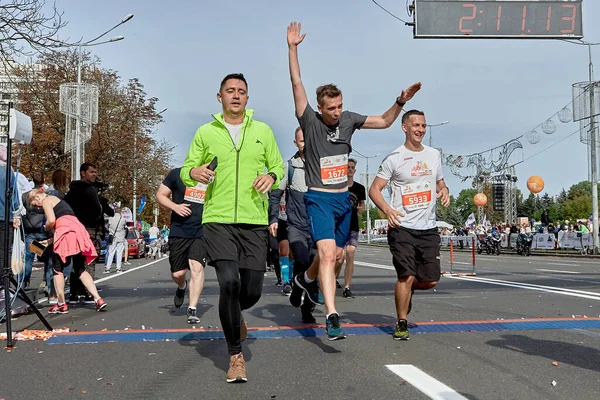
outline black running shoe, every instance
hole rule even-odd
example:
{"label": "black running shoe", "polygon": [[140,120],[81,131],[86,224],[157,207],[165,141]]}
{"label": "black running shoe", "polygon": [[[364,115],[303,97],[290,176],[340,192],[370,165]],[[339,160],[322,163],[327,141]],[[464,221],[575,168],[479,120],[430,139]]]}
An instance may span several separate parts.
{"label": "black running shoe", "polygon": [[355,297],[351,291],[350,288],[345,288],[343,291],[343,297],[348,298],[355,298]]}
{"label": "black running shoe", "polygon": [[186,291],[187,287],[187,280],[184,289],[179,289],[181,288],[177,287],[174,297],[174,307],[179,308],[183,305]]}
{"label": "black running shoe", "polygon": [[295,276],[295,284],[304,290],[309,300],[315,304],[324,304],[324,302],[320,302],[319,293],[318,287],[316,279],[312,282],[309,283],[305,281],[304,273]]}
{"label": "black running shoe", "polygon": [[276,283],[275,282],[275,286],[279,287],[283,286],[283,283],[281,279],[278,279]]}
{"label": "black running shoe", "polygon": [[299,308],[302,302],[302,294],[304,293],[303,289],[298,286],[295,282],[295,278],[292,281],[292,289],[291,293],[289,297],[290,304],[294,307]]}
{"label": "black running shoe", "polygon": [[409,340],[409,335],[408,324],[407,320],[403,319],[399,320],[398,319],[393,335],[393,339],[397,341],[404,340]]}
{"label": "black running shoe", "polygon": [[190,324],[196,324],[200,323],[200,318],[197,316],[196,311],[198,311],[194,308],[188,308],[187,313],[187,323]]}
{"label": "black running shoe", "polygon": [[292,288],[290,284],[286,283],[283,288],[282,291],[283,294],[289,296],[290,294],[291,296]]}
{"label": "black running shoe", "polygon": [[337,313],[333,313],[327,318],[326,323],[326,332],[328,340],[332,341],[342,339],[346,337],[341,327],[339,320],[339,316]]}

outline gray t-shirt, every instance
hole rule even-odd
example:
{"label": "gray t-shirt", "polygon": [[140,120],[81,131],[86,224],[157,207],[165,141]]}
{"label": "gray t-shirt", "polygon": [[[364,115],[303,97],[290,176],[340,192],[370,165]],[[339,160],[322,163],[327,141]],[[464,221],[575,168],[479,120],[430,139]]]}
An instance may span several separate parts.
{"label": "gray t-shirt", "polygon": [[356,129],[360,129],[366,120],[366,116],[347,111],[342,112],[337,125],[328,125],[322,120],[322,116],[316,112],[308,104],[302,116],[297,119],[304,134],[305,148],[306,183],[309,188],[341,189],[347,187],[347,167],[349,154],[352,150],[351,143],[351,137]]}

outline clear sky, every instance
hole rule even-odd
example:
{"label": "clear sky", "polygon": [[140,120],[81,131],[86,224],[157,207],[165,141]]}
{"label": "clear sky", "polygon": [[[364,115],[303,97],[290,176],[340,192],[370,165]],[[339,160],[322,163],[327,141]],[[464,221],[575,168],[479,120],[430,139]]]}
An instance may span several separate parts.
{"label": "clear sky", "polygon": [[[343,90],[345,109],[369,115],[381,114],[390,107],[402,89],[419,80],[424,86],[407,107],[425,110],[429,125],[448,120],[450,124],[433,129],[433,144],[448,154],[470,154],[488,149],[523,134],[544,121],[571,101],[571,84],[589,79],[587,48],[553,40],[417,40],[412,38],[412,30],[383,12],[370,0],[305,0],[301,2],[266,0],[184,0],[172,1],[142,0],[56,0],[69,23],[61,37],[91,38],[108,29],[130,12],[136,16],[112,34],[125,36],[126,40],[93,48],[94,54],[101,58],[103,67],[116,70],[125,78],[139,77],[149,95],[160,98],[158,109],[169,108],[157,133],[177,145],[175,163],[181,165],[196,129],[221,108],[215,97],[221,79],[228,73],[243,72],[249,83],[249,108],[255,109],[255,117],[269,124],[274,131],[284,159],[294,154],[293,133],[296,126],[287,60],[286,27],[292,19],[302,22],[306,38],[299,48],[302,75],[311,103],[315,107],[314,90],[320,84],[334,82]],[[554,196],[562,188],[587,178],[586,149],[578,133],[518,166],[519,187],[524,190],[527,177],[536,173],[545,179],[547,191]],[[399,121],[385,131],[357,131],[353,141],[354,148],[365,155],[382,154],[369,162],[370,171],[376,171],[381,159],[405,141]],[[552,136],[541,133],[541,142],[534,146],[523,140],[525,149],[512,159],[526,159],[579,129],[579,123],[562,124],[555,119],[559,127]],[[600,43],[600,29],[592,17],[600,15],[600,1],[584,0],[584,40]],[[404,0],[379,0],[380,4],[403,19],[408,19]],[[462,183],[445,168],[446,179],[454,195],[471,183]],[[594,49],[594,58],[600,79],[600,45]],[[364,172],[365,162],[359,159],[358,172]]]}

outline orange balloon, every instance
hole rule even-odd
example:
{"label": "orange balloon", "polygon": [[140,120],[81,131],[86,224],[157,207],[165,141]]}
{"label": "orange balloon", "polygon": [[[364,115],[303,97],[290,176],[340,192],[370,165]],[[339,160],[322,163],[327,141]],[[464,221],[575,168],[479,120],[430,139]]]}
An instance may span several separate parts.
{"label": "orange balloon", "polygon": [[527,187],[530,191],[531,192],[535,194],[540,193],[544,188],[544,182],[542,178],[538,176],[531,176],[527,181]]}
{"label": "orange balloon", "polygon": [[487,196],[483,193],[479,193],[474,196],[474,204],[479,207],[485,206],[487,203]]}

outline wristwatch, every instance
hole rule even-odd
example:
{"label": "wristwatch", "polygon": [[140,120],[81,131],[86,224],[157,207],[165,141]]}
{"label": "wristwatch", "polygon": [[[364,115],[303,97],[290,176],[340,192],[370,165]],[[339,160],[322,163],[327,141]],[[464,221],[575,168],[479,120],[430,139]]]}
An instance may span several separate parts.
{"label": "wristwatch", "polygon": [[400,102],[400,97],[397,97],[396,102],[397,105],[402,108],[403,107],[404,107],[406,103],[404,102]]}
{"label": "wristwatch", "polygon": [[267,175],[269,175],[274,181],[275,183],[277,180],[277,175],[273,172],[268,172]]}

